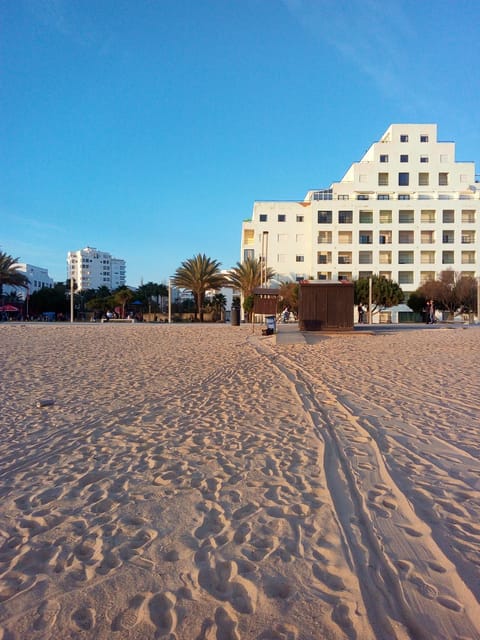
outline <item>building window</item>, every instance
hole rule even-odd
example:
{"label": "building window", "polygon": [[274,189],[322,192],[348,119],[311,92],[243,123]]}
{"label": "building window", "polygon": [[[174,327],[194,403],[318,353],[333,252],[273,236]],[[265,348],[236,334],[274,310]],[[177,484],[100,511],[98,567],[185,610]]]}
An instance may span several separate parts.
{"label": "building window", "polygon": [[429,161],[429,157],[427,156],[420,156],[420,163],[428,163]]}
{"label": "building window", "polygon": [[412,224],[414,221],[414,210],[399,210],[399,223],[405,224]]}
{"label": "building window", "polygon": [[398,254],[398,263],[401,264],[413,264],[414,260],[414,252],[412,251],[399,251]]}
{"label": "building window", "polygon": [[359,264],[372,264],[373,258],[373,252],[371,251],[360,251],[359,254]]}
{"label": "building window", "polygon": [[475,243],[475,231],[473,230],[464,230],[462,231],[461,240],[462,244],[471,244]]}
{"label": "building window", "polygon": [[420,262],[423,264],[434,264],[435,262],[435,251],[421,251],[420,256]]}
{"label": "building window", "polygon": [[418,175],[418,182],[419,186],[428,186],[429,184],[429,173],[425,172],[420,172]]}
{"label": "building window", "polygon": [[285,222],[286,220],[286,215],[284,214],[278,214],[277,218],[278,222]]}
{"label": "building window", "polygon": [[338,243],[341,244],[352,244],[352,232],[350,231],[339,231],[338,234]]}
{"label": "building window", "polygon": [[400,162],[403,163],[407,163],[408,161],[408,155],[404,154],[401,154],[400,157]]}
{"label": "building window", "polygon": [[391,251],[380,251],[379,254],[379,263],[382,264],[391,264],[392,262],[392,255]]}
{"label": "building window", "polygon": [[253,260],[254,258],[254,250],[252,249],[244,249],[244,260]]}
{"label": "building window", "polygon": [[317,272],[317,279],[320,280],[324,281],[332,279],[331,278],[331,272]]}
{"label": "building window", "polygon": [[443,223],[454,223],[454,210],[443,210],[442,215],[442,219]]}
{"label": "building window", "polygon": [[461,254],[461,260],[462,264],[475,264],[475,251],[462,251]]}
{"label": "building window", "polygon": [[331,224],[332,222],[332,211],[318,211],[318,223],[321,224]]}
{"label": "building window", "polygon": [[399,194],[398,196],[398,200],[410,200],[410,195],[408,194]]}
{"label": "building window", "polygon": [[350,252],[339,252],[338,255],[338,264],[351,264],[352,262],[352,253]]}
{"label": "building window", "polygon": [[426,283],[427,282],[434,281],[435,279],[435,272],[433,271],[421,271],[420,274],[420,284],[422,285]]}
{"label": "building window", "polygon": [[392,223],[392,211],[390,210],[380,210],[379,215],[379,219],[380,223],[384,224],[388,224]]}
{"label": "building window", "polygon": [[332,232],[330,231],[320,231],[318,232],[318,236],[317,243],[320,244],[328,244],[332,243]]}
{"label": "building window", "polygon": [[388,230],[382,230],[380,231],[379,232],[379,244],[383,245],[386,244],[391,244],[392,242],[392,231]]}
{"label": "building window", "polygon": [[423,231],[422,229],[421,234],[421,244],[433,244],[435,241],[435,233],[433,230]]}
{"label": "building window", "polygon": [[299,223],[305,222],[304,221],[304,216],[302,215],[297,215],[296,218],[296,222]]}
{"label": "building window", "polygon": [[399,237],[398,235],[399,241],[398,239],[399,244],[413,244],[414,242],[414,232],[412,231],[399,231]]}
{"label": "building window", "polygon": [[405,172],[400,172],[398,175],[398,185],[401,186],[408,186],[409,184],[409,173]]}
{"label": "building window", "polygon": [[350,281],[352,278],[352,273],[350,272],[339,272],[338,275],[338,281]]}
{"label": "building window", "polygon": [[296,262],[304,262],[304,256],[302,255],[296,255]]}
{"label": "building window", "polygon": [[332,192],[331,188],[326,190],[318,191],[313,193],[313,199],[316,200],[332,200]]}
{"label": "building window", "polygon": [[435,223],[435,210],[421,210],[421,222],[424,223]]}
{"label": "building window", "polygon": [[438,178],[439,178],[438,181],[439,186],[447,186],[448,184],[448,173],[446,172],[440,172]]}
{"label": "building window", "polygon": [[428,135],[424,134],[421,134],[420,137],[420,142],[422,143],[426,143],[430,140],[429,139]]}
{"label": "building window", "polygon": [[453,264],[454,262],[454,251],[443,251],[442,254],[442,264]]}
{"label": "building window", "polygon": [[359,271],[358,277],[360,278],[358,279],[367,279],[374,275],[372,271]]}
{"label": "building window", "polygon": [[382,172],[378,173],[378,185],[381,186],[388,186],[389,182],[389,174],[385,172]]}
{"label": "building window", "polygon": [[339,224],[351,224],[353,221],[353,211],[339,211],[338,214],[338,220]]}
{"label": "building window", "polygon": [[373,233],[369,231],[360,231],[359,234],[359,243],[362,244],[372,244],[373,242]]}
{"label": "building window", "polygon": [[461,219],[462,223],[475,223],[475,210],[462,210],[461,215]]}
{"label": "building window", "polygon": [[330,252],[318,252],[317,255],[317,264],[330,264],[332,261],[332,253]]}
{"label": "building window", "polygon": [[453,244],[454,242],[454,231],[452,230],[444,230],[442,234],[442,242],[445,244]]}
{"label": "building window", "polygon": [[401,134],[400,137],[400,142],[404,143],[408,142],[408,135],[404,134]]}
{"label": "building window", "polygon": [[338,200],[349,200],[349,194],[339,194],[338,196]]}
{"label": "building window", "polygon": [[380,157],[380,163],[388,163],[389,159],[389,156],[386,154],[381,154]]}
{"label": "building window", "polygon": [[414,280],[414,273],[411,271],[399,271],[398,274],[398,283],[401,285],[409,284],[413,284]]}
{"label": "building window", "polygon": [[388,200],[390,199],[390,195],[388,194],[377,194],[377,199],[380,200]]}
{"label": "building window", "polygon": [[262,222],[267,222],[267,214],[260,214],[259,217],[259,221]]}
{"label": "building window", "polygon": [[362,211],[362,209],[359,213],[359,222],[368,224],[373,223],[373,212],[371,211]]}
{"label": "building window", "polygon": [[367,194],[357,194],[357,200],[367,200],[369,199],[369,195]]}

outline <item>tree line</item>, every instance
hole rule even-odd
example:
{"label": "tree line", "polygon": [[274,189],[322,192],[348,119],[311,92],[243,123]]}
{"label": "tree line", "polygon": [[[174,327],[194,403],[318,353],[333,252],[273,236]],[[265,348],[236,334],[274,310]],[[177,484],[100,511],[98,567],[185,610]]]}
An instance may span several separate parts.
{"label": "tree line", "polygon": [[[172,286],[192,292],[193,300],[186,300],[174,310],[191,312],[195,318],[203,322],[205,310],[212,311],[217,319],[225,308],[226,298],[218,291],[223,287],[230,287],[241,293],[246,318],[253,311],[254,289],[269,282],[276,275],[270,267],[266,269],[261,259],[247,258],[225,272],[221,271],[219,261],[200,253],[183,261],[177,269],[171,281]],[[421,312],[428,300],[433,299],[437,309],[453,313],[474,311],[477,304],[478,286],[475,278],[447,270],[440,273],[439,277],[426,282],[405,300],[405,294],[397,283],[382,276],[373,275],[371,279],[372,313],[405,302],[414,312]],[[102,315],[109,309],[120,309],[124,318],[127,309],[133,309],[137,313],[155,313],[164,309],[168,293],[167,285],[148,282],[134,290],[125,286],[112,291],[105,287],[74,292],[75,311],[79,313],[90,312]],[[68,313],[70,285],[68,281],[34,292],[29,298],[29,315],[38,315],[45,311],[51,311],[60,314]],[[19,259],[0,251],[0,296],[3,304],[2,288],[4,284],[28,288],[28,279],[15,266]],[[295,314],[298,310],[298,283],[280,282],[279,305],[288,307]],[[367,277],[355,280],[354,303],[368,305],[370,296],[370,282]],[[207,299],[207,291],[217,292]],[[233,304],[239,304],[239,300],[235,300]]]}

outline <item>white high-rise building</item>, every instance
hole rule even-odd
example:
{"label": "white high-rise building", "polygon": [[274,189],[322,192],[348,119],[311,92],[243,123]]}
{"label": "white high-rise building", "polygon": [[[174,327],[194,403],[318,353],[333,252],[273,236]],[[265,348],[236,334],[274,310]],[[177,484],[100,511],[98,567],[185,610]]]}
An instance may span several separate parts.
{"label": "white high-rise building", "polygon": [[67,270],[69,279],[73,277],[77,286],[77,290],[93,289],[97,289],[102,286],[107,286],[111,291],[126,284],[126,269],[125,260],[114,258],[109,253],[103,252],[91,247],[87,247],[81,250],[68,252],[67,257]]}
{"label": "white high-rise building", "polygon": [[243,257],[262,257],[277,274],[279,280],[350,280],[373,275],[382,275],[397,282],[407,295],[426,281],[438,277],[440,272],[448,269],[474,277],[479,277],[480,235],[480,187],[473,162],[456,162],[454,142],[437,142],[437,126],[433,124],[395,124],[390,126],[380,140],[372,145],[359,162],[353,163],[343,178],[326,189],[309,191],[303,201],[254,202],[252,219],[243,223],[241,248]]}

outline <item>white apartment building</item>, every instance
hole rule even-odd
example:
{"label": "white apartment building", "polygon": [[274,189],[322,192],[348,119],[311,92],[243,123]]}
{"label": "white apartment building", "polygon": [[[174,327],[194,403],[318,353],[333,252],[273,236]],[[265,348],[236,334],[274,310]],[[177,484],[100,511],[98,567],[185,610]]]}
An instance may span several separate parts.
{"label": "white apartment building", "polygon": [[111,291],[126,284],[126,269],[125,260],[114,258],[109,253],[103,252],[91,247],[87,247],[81,250],[68,252],[67,257],[67,278],[69,279],[73,277],[77,286],[77,290],[96,289],[102,286],[107,286]]}
{"label": "white apartment building", "polygon": [[436,278],[441,271],[449,269],[474,277],[479,277],[480,233],[480,186],[473,162],[456,162],[454,142],[437,142],[437,124],[392,124],[378,142],[371,146],[360,161],[353,163],[342,179],[325,189],[309,191],[303,201],[255,202],[251,219],[243,223],[241,249],[242,257],[262,257],[282,281],[355,279],[372,275],[382,275],[397,282],[408,296],[427,280]]}

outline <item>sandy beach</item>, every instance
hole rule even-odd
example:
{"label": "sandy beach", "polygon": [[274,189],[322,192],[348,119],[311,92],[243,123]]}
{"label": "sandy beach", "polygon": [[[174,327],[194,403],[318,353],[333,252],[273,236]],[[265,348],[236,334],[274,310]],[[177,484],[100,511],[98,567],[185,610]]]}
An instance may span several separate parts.
{"label": "sandy beach", "polygon": [[480,328],[439,326],[417,330],[325,336],[309,344],[282,345],[245,325],[7,324],[0,325],[1,376],[0,487],[0,640],[133,639],[202,640],[463,640],[480,638]]}

